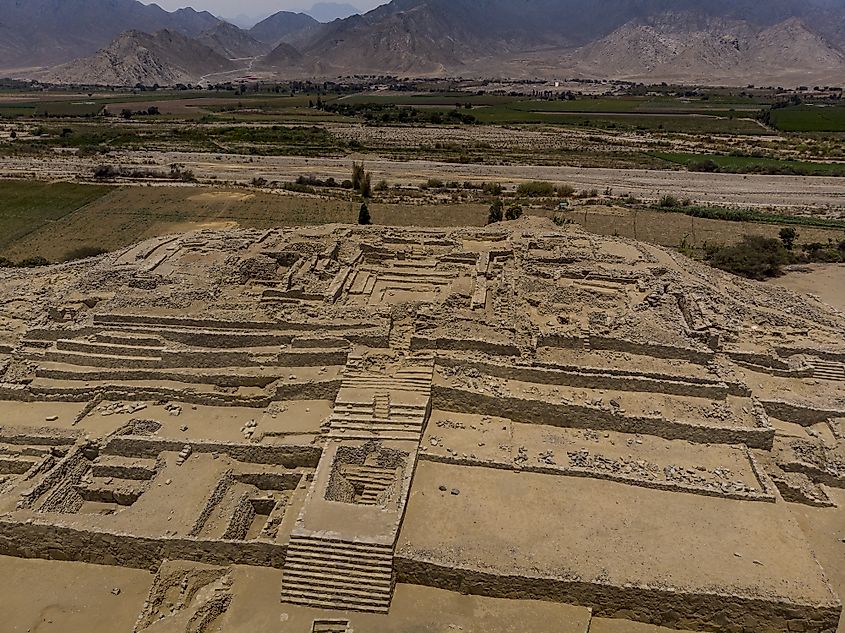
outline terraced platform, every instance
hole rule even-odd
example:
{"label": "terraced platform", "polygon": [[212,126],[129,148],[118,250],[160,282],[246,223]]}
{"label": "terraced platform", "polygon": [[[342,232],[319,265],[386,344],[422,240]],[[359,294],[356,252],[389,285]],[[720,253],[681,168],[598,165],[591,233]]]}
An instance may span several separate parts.
{"label": "terraced platform", "polygon": [[845,323],[839,313],[787,291],[723,275],[667,250],[527,219],[491,227],[436,230],[332,226],[270,231],[205,231],[159,239],[89,260],[40,270],[0,269],[0,319],[9,326],[0,349],[0,556],[152,570],[133,630],[313,632],[459,630],[509,633],[594,630],[675,630],[834,633],[841,615],[840,535],[823,526],[845,524],[841,502],[845,479]]}

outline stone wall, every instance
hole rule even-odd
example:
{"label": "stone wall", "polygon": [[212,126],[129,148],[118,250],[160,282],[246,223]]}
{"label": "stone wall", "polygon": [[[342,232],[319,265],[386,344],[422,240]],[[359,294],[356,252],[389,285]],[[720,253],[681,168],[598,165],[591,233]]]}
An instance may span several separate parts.
{"label": "stone wall", "polygon": [[241,565],[282,568],[287,546],[274,542],[210,540],[187,537],[140,537],[129,534],[77,529],[72,527],[52,525],[34,521],[23,523],[0,519],[0,555],[53,560],[68,560],[95,564],[147,569],[159,566],[163,560],[189,560],[214,565],[231,565],[234,560]]}
{"label": "stone wall", "polygon": [[460,339],[441,337],[430,337],[414,335],[411,340],[411,351],[436,350],[463,351],[472,351],[501,356],[520,356],[520,349],[513,343],[500,343],[477,339]]}
{"label": "stone wall", "polygon": [[726,384],[717,380],[707,380],[696,377],[680,377],[675,375],[650,373],[647,377],[634,372],[624,373],[605,373],[600,370],[574,370],[543,367],[517,366],[470,360],[463,360],[438,356],[437,365],[443,367],[465,367],[475,369],[482,373],[502,378],[542,384],[563,385],[572,387],[667,394],[724,400],[731,392]]}
{"label": "stone wall", "polygon": [[463,390],[448,386],[435,384],[432,391],[433,407],[442,410],[505,417],[519,422],[542,424],[553,426],[651,435],[673,440],[677,439],[700,443],[745,444],[750,447],[771,450],[775,431],[771,428],[761,428],[697,425],[656,417],[617,415],[610,411],[575,404],[553,403],[510,396],[493,396]]}
{"label": "stone wall", "polygon": [[808,405],[804,405],[774,400],[762,400],[762,404],[767,414],[773,417],[784,421],[798,424],[804,426],[811,426],[820,423],[826,423],[829,418],[845,417],[845,411],[839,410],[829,410],[821,409]]}
{"label": "stone wall", "polygon": [[459,593],[511,599],[553,601],[593,608],[593,616],[625,618],[662,626],[715,632],[734,631],[773,631],[785,633],[800,631],[808,633],[835,633],[842,605],[831,596],[827,603],[819,605],[792,604],[782,601],[753,598],[731,593],[717,594],[686,593],[681,591],[654,587],[621,586],[553,578],[512,576],[454,566],[447,567],[424,559],[407,557],[400,552],[395,559],[398,582],[435,587]]}
{"label": "stone wall", "polygon": [[[319,446],[241,444],[219,442],[204,440],[191,440],[189,444],[195,453],[223,453],[238,461],[247,463],[280,465],[290,469],[303,467],[308,468],[316,468],[322,452]],[[138,436],[116,436],[111,438],[103,449],[103,453],[129,457],[156,459],[161,452],[179,452],[187,444],[185,440],[174,439],[170,440]]]}

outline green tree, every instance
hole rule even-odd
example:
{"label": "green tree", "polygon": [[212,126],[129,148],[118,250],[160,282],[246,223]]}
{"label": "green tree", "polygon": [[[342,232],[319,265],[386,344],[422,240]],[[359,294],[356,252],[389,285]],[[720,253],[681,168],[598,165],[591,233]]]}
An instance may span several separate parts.
{"label": "green tree", "polygon": [[364,163],[353,162],[352,175],[352,188],[365,198],[370,198],[372,191],[371,178],[371,174],[365,170]]}
{"label": "green tree", "polygon": [[500,222],[503,220],[504,214],[504,206],[503,202],[498,198],[491,206],[489,210],[488,215],[487,223],[488,225]]}
{"label": "green tree", "polygon": [[358,217],[358,225],[372,225],[371,216],[367,204],[363,203],[361,206]]}
{"label": "green tree", "polygon": [[795,242],[799,235],[795,228],[791,227],[784,227],[779,231],[779,236],[784,246],[787,250],[792,251],[794,246]]}

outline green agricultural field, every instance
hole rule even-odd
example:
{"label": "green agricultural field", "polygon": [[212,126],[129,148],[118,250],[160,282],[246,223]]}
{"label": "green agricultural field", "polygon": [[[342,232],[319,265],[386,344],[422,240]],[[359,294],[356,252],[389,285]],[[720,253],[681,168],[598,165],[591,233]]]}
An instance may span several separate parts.
{"label": "green agricultural field", "polygon": [[845,106],[837,105],[801,105],[789,107],[772,109],[769,114],[770,123],[779,130],[790,132],[845,132]]}
{"label": "green agricultural field", "polygon": [[75,117],[94,116],[100,113],[103,107],[102,105],[93,100],[81,100],[77,101],[62,101],[39,103],[34,107],[33,116],[60,117]]}
{"label": "green agricultural field", "polygon": [[702,171],[709,170],[700,168],[705,162],[711,162],[716,165],[718,171],[726,173],[760,173],[817,176],[845,176],[845,163],[826,163],[766,158],[746,156],[734,156],[680,153],[671,153],[653,152],[653,156],[670,163],[685,166],[693,170]]}
{"label": "green agricultural field", "polygon": [[635,112],[627,113],[579,113],[526,111],[503,106],[480,109],[474,109],[470,112],[482,123],[495,124],[537,124],[571,126],[611,130],[615,129],[700,134],[728,134],[759,135],[771,133],[753,119],[699,114],[648,114]]}
{"label": "green agricultural field", "polygon": [[[108,194],[112,187],[105,186],[64,183],[48,183],[29,181],[0,181],[0,256],[7,256],[11,246],[31,233],[38,231]],[[33,253],[19,253],[21,258],[37,254]]]}

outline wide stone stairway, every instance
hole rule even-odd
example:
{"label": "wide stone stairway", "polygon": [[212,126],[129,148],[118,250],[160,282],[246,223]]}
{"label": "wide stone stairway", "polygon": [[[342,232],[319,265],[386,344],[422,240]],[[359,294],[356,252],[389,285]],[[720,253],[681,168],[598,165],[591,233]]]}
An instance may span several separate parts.
{"label": "wide stone stairway", "polygon": [[368,364],[364,357],[352,355],[349,359],[341,388],[336,398],[327,444],[307,498],[289,542],[283,573],[281,596],[283,601],[313,607],[386,613],[390,606],[395,582],[393,566],[394,549],[403,517],[420,443],[429,415],[434,362],[432,355],[411,355],[398,360],[390,357]]}

